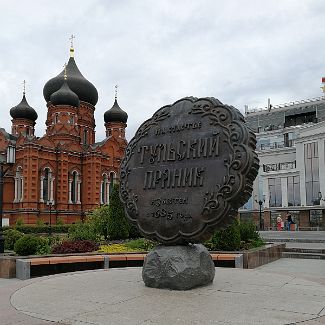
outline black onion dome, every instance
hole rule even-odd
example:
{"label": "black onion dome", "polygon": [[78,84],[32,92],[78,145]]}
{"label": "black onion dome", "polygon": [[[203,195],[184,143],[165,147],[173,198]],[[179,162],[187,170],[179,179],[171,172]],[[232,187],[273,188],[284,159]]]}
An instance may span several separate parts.
{"label": "black onion dome", "polygon": [[50,100],[53,105],[70,105],[76,107],[78,107],[80,103],[78,96],[70,89],[68,85],[67,80],[64,80],[62,85],[60,89],[55,92],[50,96]]}
{"label": "black onion dome", "polygon": [[[96,105],[98,98],[98,94],[97,90],[94,85],[90,82],[82,75],[77,66],[73,57],[70,58],[66,67],[69,88],[79,97],[79,100],[84,101],[93,105]],[[60,74],[53,78],[48,81],[45,85],[43,89],[43,94],[46,102],[50,101],[50,98],[53,93],[60,89],[62,85],[64,78],[64,69]]]}
{"label": "black onion dome", "polygon": [[117,99],[115,99],[115,101],[111,109],[110,109],[104,113],[104,119],[106,123],[111,122],[119,122],[126,123],[128,118],[128,114],[120,108],[117,102]]}
{"label": "black onion dome", "polygon": [[11,108],[10,110],[10,114],[13,119],[20,118],[22,118],[34,121],[38,118],[38,114],[36,112],[28,103],[26,99],[25,94],[23,94],[23,97],[20,103],[16,106]]}

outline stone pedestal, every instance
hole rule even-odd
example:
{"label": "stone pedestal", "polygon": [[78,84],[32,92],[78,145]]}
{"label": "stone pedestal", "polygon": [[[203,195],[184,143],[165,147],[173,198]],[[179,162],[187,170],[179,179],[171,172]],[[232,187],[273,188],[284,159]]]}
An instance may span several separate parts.
{"label": "stone pedestal", "polygon": [[142,273],[142,277],[145,285],[149,287],[170,289],[175,290],[188,290],[199,286],[203,286],[212,283],[215,275],[215,267],[209,252],[203,245],[199,244],[197,245],[188,245],[168,246],[160,245],[153,249],[147,256],[144,262]]}

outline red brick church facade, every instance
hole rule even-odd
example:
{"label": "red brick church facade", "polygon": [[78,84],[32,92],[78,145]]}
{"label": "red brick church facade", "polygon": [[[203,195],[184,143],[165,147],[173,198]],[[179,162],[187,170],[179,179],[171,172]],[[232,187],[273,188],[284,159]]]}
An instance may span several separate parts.
{"label": "red brick church facade", "polygon": [[70,48],[70,60],[65,69],[57,76],[51,79],[45,84],[43,92],[47,105],[46,133],[40,139],[34,135],[34,129],[37,117],[36,111],[28,105],[24,92],[22,101],[10,110],[12,118],[12,127],[11,134],[0,128],[0,153],[5,154],[7,147],[13,145],[16,149],[16,162],[12,165],[4,164],[5,173],[4,177],[3,218],[13,224],[20,218],[27,224],[34,224],[39,219],[48,223],[51,215],[52,225],[60,218],[66,223],[71,223],[85,218],[87,211],[94,209],[98,205],[108,203],[111,186],[118,176],[119,167],[127,144],[125,134],[127,115],[119,106],[116,99],[112,108],[105,112],[104,117],[106,132],[106,137],[103,141],[95,143],[95,125],[94,112],[98,97],[97,89],[80,73],[74,59],[74,49]]}

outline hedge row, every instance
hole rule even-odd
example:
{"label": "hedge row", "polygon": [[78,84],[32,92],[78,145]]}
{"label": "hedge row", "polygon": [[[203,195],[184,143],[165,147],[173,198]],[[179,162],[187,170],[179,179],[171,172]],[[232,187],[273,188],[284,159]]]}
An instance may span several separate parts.
{"label": "hedge row", "polygon": [[[32,234],[45,233],[49,233],[49,225],[18,225],[10,227],[10,229],[15,229],[25,234]],[[62,225],[52,225],[51,227],[52,233],[68,233],[69,229],[72,226],[69,224],[66,224]]]}

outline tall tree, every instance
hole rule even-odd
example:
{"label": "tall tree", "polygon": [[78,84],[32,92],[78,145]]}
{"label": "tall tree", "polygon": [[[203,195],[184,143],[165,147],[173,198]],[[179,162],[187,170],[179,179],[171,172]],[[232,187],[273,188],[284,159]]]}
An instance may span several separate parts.
{"label": "tall tree", "polygon": [[109,220],[107,226],[107,232],[109,239],[124,239],[128,238],[130,226],[126,218],[123,205],[119,197],[119,184],[114,184],[110,199],[109,208]]}

